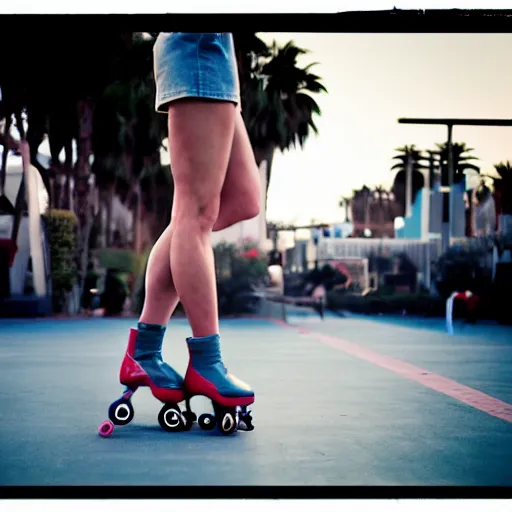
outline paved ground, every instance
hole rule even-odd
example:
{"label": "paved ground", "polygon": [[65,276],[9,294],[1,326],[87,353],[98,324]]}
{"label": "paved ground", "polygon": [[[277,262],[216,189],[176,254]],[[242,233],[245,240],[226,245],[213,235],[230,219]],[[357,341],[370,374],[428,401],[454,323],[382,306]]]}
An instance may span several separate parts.
{"label": "paved ground", "polygon": [[[512,329],[487,325],[471,326],[451,338],[442,332],[442,323],[437,320],[414,322],[408,319],[327,318],[323,323],[313,315],[290,315],[291,328],[260,320],[227,320],[222,323],[223,349],[228,369],[253,385],[258,397],[253,408],[256,430],[226,437],[194,427],[190,432],[173,434],[163,431],[156,420],[160,405],[145,388],[134,395],[135,418],[129,426],[118,428],[110,439],[99,438],[96,427],[106,417],[109,404],[120,395],[118,369],[132,320],[116,319],[0,321],[0,485],[402,485],[486,485],[512,486],[512,415],[506,420],[512,399]],[[487,395],[483,408],[505,411],[505,420],[429,387],[432,381],[418,382],[407,377],[417,367],[454,381]],[[170,323],[164,348],[164,357],[183,373],[187,360],[184,338],[190,334],[185,322],[179,319]],[[195,398],[191,404],[197,412],[206,412],[211,406],[203,398]]]}

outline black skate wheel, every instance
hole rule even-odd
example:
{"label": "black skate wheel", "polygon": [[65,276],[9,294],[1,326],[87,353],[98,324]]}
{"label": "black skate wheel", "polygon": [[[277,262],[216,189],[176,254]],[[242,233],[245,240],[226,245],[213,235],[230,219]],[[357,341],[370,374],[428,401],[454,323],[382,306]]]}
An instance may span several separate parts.
{"label": "black skate wheel", "polygon": [[198,423],[201,429],[206,430],[213,430],[215,426],[215,418],[213,415],[209,414],[201,414],[198,419]]}
{"label": "black skate wheel", "polygon": [[227,411],[222,414],[219,419],[218,424],[219,431],[224,435],[230,435],[234,433],[237,429],[238,425],[238,419],[237,414],[233,411]]}
{"label": "black skate wheel", "polygon": [[197,421],[197,417],[195,413],[191,411],[186,410],[182,413],[186,421],[192,423],[196,421]]}
{"label": "black skate wheel", "polygon": [[186,429],[186,424],[183,417],[181,412],[178,406],[173,404],[165,404],[160,411],[158,418],[159,423],[161,427],[165,430],[169,432],[175,432],[182,431]]}
{"label": "black skate wheel", "polygon": [[182,412],[183,417],[185,421],[184,430],[188,431],[189,430],[190,430],[194,422],[197,418],[195,414],[191,411],[186,410]]}
{"label": "black skate wheel", "polygon": [[254,426],[252,423],[252,417],[250,413],[246,413],[245,416],[243,413],[240,417],[238,430],[250,431],[254,430]]}
{"label": "black skate wheel", "polygon": [[134,416],[134,410],[131,401],[121,398],[111,404],[109,408],[108,415],[111,422],[115,425],[121,426],[126,425],[131,422]]}

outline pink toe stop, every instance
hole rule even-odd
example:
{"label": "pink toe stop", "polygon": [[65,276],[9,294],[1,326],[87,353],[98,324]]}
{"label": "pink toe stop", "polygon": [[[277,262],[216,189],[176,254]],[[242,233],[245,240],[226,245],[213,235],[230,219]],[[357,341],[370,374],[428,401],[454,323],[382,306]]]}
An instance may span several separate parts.
{"label": "pink toe stop", "polygon": [[99,426],[98,431],[99,435],[103,437],[108,437],[112,434],[114,430],[114,426],[112,422],[110,420],[106,420]]}

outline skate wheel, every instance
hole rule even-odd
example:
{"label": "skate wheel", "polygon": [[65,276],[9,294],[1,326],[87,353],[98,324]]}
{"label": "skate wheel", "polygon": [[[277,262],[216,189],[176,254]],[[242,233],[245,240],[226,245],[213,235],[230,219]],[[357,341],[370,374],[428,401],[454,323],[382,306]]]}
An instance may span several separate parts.
{"label": "skate wheel", "polygon": [[220,417],[218,423],[218,427],[220,431],[223,435],[231,435],[237,430],[238,422],[237,413],[230,411],[228,412],[224,412]]}
{"label": "skate wheel", "polygon": [[250,431],[254,430],[254,426],[252,423],[252,417],[250,413],[246,413],[245,415],[241,415],[239,420],[240,422],[238,428],[239,430]]}
{"label": "skate wheel", "polygon": [[130,401],[124,398],[120,398],[111,404],[109,408],[108,415],[111,422],[115,425],[123,426],[129,423],[133,419],[134,415],[134,410],[132,405]]}
{"label": "skate wheel", "polygon": [[203,414],[199,416],[198,423],[201,429],[206,430],[213,430],[215,426],[215,418],[213,415],[209,414]]}
{"label": "skate wheel", "polygon": [[106,420],[100,424],[99,429],[98,427],[98,432],[101,437],[107,437],[111,436],[114,430],[114,425],[110,420]]}
{"label": "skate wheel", "polygon": [[197,418],[196,414],[191,411],[186,410],[182,412],[183,417],[185,421],[185,425],[184,430],[190,430],[193,424],[197,419]]}
{"label": "skate wheel", "polygon": [[159,414],[158,419],[160,426],[165,430],[169,432],[176,432],[180,431],[187,430],[186,426],[187,424],[184,419],[182,414],[178,406],[173,404],[165,404],[162,408]]}

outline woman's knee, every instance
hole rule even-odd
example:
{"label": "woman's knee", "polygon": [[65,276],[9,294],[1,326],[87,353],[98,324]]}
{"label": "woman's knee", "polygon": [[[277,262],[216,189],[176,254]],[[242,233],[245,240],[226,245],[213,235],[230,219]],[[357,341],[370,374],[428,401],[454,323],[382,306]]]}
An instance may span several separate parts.
{"label": "woman's knee", "polygon": [[234,222],[251,219],[259,215],[261,207],[261,200],[259,174],[255,173],[246,173],[248,178],[243,186],[229,187],[229,182],[221,195],[221,217],[225,211],[225,217],[229,217]]}
{"label": "woman's knee", "polygon": [[179,206],[173,215],[173,222],[176,227],[183,222],[196,224],[200,231],[205,232],[211,231],[219,215],[220,207],[220,197],[202,197],[192,194],[180,195],[178,191],[176,194],[177,203]]}
{"label": "woman's knee", "polygon": [[260,201],[258,195],[252,195],[245,197],[233,197],[222,201],[218,217],[212,231],[219,231],[242,221],[251,219],[260,214]]}

